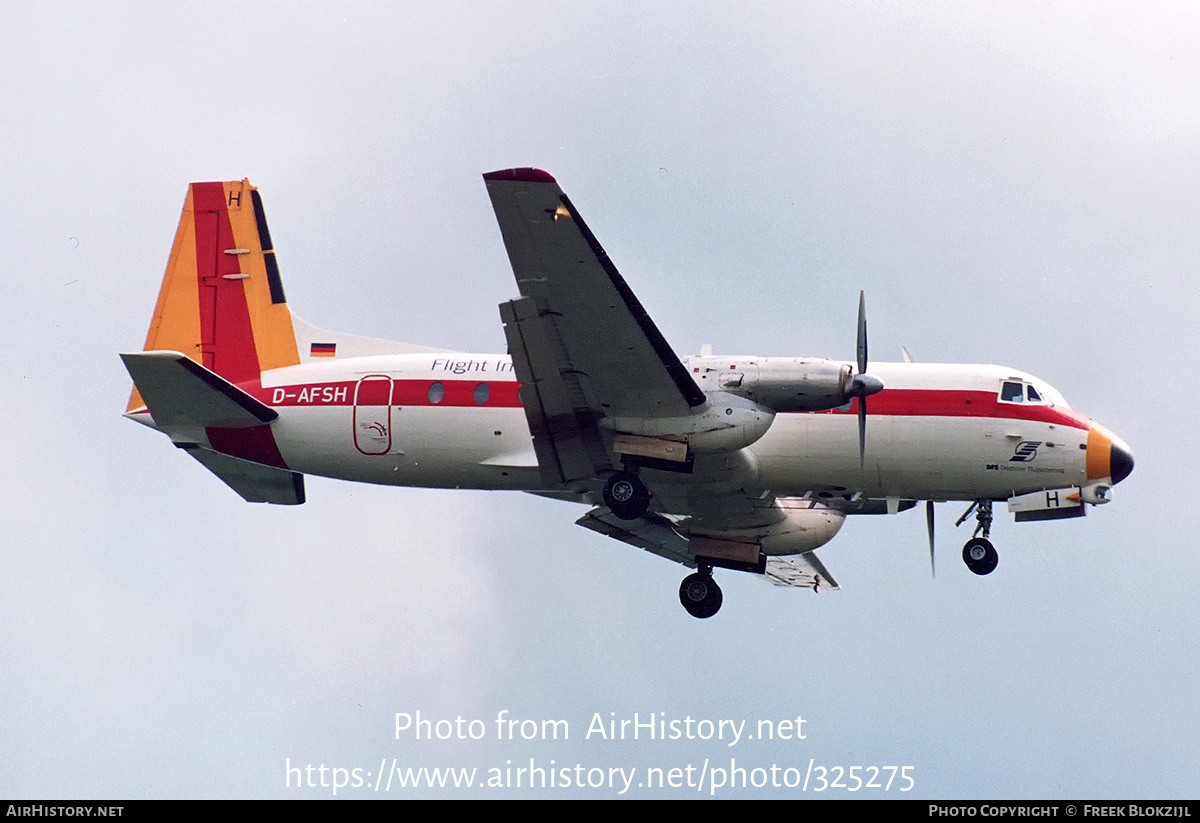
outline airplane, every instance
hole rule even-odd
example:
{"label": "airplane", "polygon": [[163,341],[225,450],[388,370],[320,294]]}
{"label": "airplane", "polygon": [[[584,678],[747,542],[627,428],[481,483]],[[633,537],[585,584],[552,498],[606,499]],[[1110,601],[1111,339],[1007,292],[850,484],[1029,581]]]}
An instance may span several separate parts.
{"label": "airplane", "polygon": [[522,491],[590,506],[577,524],[696,570],[680,583],[680,602],[697,619],[717,614],[723,599],[714,568],[757,574],[781,586],[839,588],[814,551],[835,537],[849,514],[895,514],[925,500],[931,569],[935,573],[934,502],[968,501],[977,525],[962,554],[969,571],[985,576],[997,567],[998,555],[989,539],[994,503],[1005,502],[1018,522],[1076,517],[1111,500],[1113,487],[1133,471],[1133,453],[1119,437],[1070,408],[1060,393],[1041,379],[1003,366],[917,363],[868,363],[865,299],[860,291],[855,363],[819,358],[718,355],[706,346],[698,356],[677,356],[553,176],[542,170],[516,167],[482,175],[521,296],[499,305],[508,354],[465,353],[315,329],[289,310],[259,191],[247,180],[190,184],[143,352],[121,354],[134,386],[125,416],[161,432],[249,502],[303,504],[305,474],[387,485]]}

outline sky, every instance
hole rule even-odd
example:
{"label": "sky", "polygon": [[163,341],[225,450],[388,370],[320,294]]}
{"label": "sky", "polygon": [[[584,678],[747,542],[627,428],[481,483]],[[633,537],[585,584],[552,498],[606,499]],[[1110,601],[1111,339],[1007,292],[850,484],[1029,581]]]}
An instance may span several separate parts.
{"label": "sky", "polygon": [[[0,796],[59,798],[676,797],[1195,798],[1200,625],[1196,506],[1190,496],[1200,300],[1200,11],[1191,3],[290,3],[90,4],[5,4],[0,13],[0,282],[4,285],[0,513]],[[922,508],[890,517],[854,517],[819,554],[843,589],[816,595],[718,571],[726,602],[716,618],[694,621],[678,605],[681,567],[572,525],[583,508],[521,494],[369,487],[310,477],[303,507],[249,505],[160,436],[121,417],[131,384],[116,354],[141,348],[188,182],[248,177],[261,191],[292,310],[320,327],[471,352],[504,351],[497,306],[517,293],[480,174],[531,165],[555,175],[676,351],[853,358],[858,290],[866,290],[873,360],[899,359],[902,345],[924,362],[999,363],[1038,375],[1130,445],[1138,464],[1110,503],[1081,520],[1015,524],[1001,506],[992,535],[1002,562],[990,577],[975,577],[957,558],[971,526],[953,527],[965,504],[938,505],[938,576],[931,579]],[[374,785],[391,768],[475,770],[473,787]],[[611,739],[596,726],[654,718],[681,739]]]}

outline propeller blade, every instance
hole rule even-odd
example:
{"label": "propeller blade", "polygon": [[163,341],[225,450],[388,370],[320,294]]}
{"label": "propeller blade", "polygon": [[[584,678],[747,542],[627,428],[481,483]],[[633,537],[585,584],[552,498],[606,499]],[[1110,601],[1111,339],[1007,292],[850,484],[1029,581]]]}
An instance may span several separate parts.
{"label": "propeller blade", "polygon": [[865,374],[868,362],[867,343],[867,333],[865,309],[865,291],[860,291],[860,297],[857,336],[857,360],[858,372],[852,376],[846,389],[847,395],[858,398],[858,414],[860,457],[860,470],[865,470],[866,417],[867,413],[866,397],[884,390],[884,384],[879,378]]}
{"label": "propeller blade", "polygon": [[865,450],[866,428],[866,396],[862,395],[858,397],[858,422],[860,453],[860,471],[865,471]]}
{"label": "propeller blade", "polygon": [[926,516],[930,551],[931,573],[932,578],[936,578],[935,555],[935,531],[934,502],[928,499],[926,507]]}
{"label": "propeller blade", "polygon": [[860,299],[858,319],[857,342],[857,365],[859,374],[864,374],[867,369],[868,360],[867,329],[865,309],[865,290],[860,290]]}

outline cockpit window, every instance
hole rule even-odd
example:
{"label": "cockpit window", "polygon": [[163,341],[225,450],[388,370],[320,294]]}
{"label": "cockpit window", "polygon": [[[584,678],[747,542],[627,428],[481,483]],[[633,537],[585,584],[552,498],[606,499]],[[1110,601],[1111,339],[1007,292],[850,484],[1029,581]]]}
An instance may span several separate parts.
{"label": "cockpit window", "polygon": [[1056,398],[1057,394],[1051,389],[1045,390],[1038,390],[1031,383],[1015,379],[1003,381],[999,398],[1001,402],[1037,404],[1042,405],[1060,405]]}

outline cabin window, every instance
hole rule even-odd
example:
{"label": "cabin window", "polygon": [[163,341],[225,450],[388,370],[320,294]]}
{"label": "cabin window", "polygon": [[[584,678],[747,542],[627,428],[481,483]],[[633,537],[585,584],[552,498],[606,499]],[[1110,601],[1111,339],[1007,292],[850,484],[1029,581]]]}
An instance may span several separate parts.
{"label": "cabin window", "polygon": [[487,403],[490,395],[489,385],[486,383],[478,383],[474,390],[474,402],[478,405],[483,405]]}
{"label": "cabin window", "polygon": [[428,400],[430,404],[440,404],[444,398],[445,391],[443,383],[439,381],[431,384],[428,390]]}
{"label": "cabin window", "polygon": [[1020,403],[1024,401],[1024,384],[1013,381],[1007,381],[1003,383],[1000,397],[1000,401]]}

